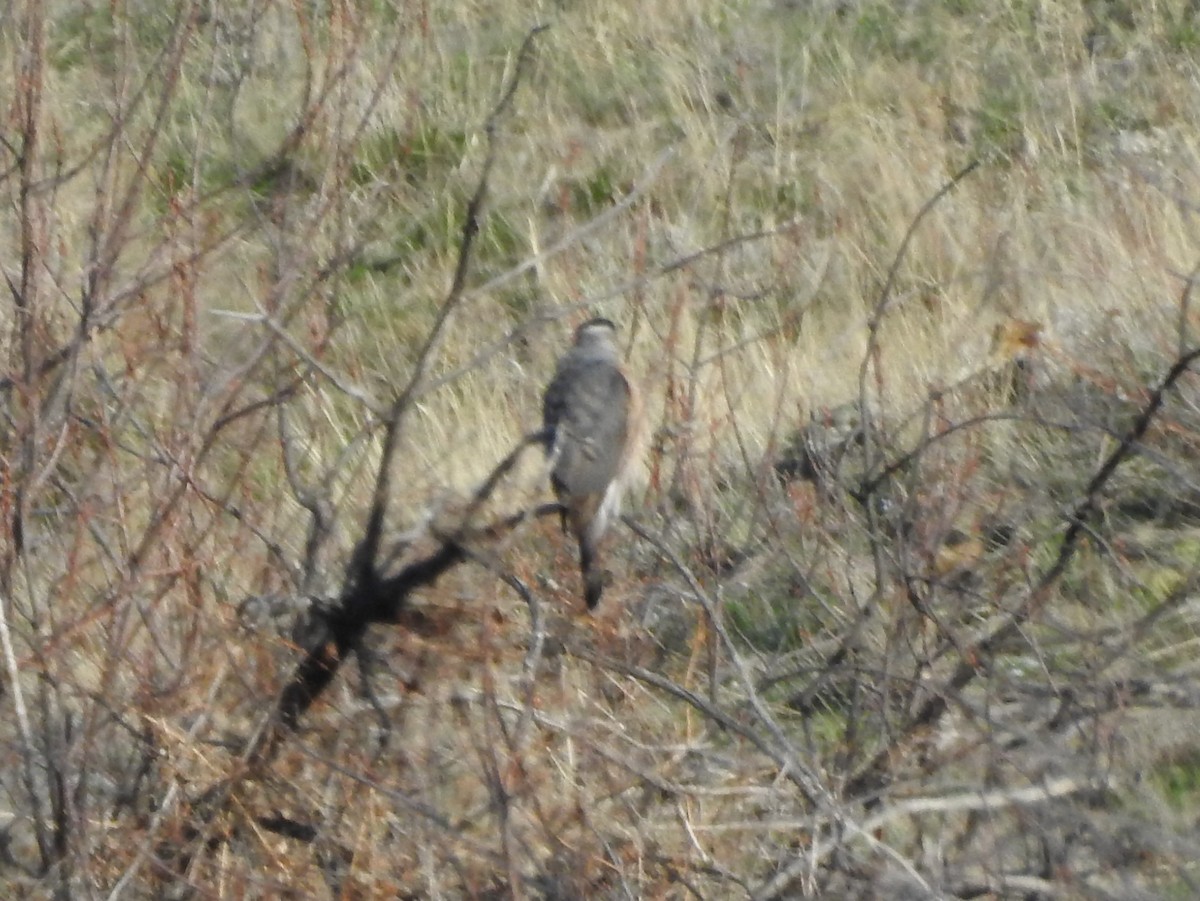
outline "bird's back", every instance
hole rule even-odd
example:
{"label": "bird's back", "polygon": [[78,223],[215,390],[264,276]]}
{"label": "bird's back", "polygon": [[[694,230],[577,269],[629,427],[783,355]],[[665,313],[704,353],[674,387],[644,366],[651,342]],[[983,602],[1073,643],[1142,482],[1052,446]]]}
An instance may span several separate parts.
{"label": "bird's back", "polygon": [[551,478],[558,495],[577,497],[604,492],[620,472],[625,457],[630,399],[630,387],[617,365],[608,360],[584,358],[568,353],[563,359],[543,399],[544,425],[548,432],[547,451],[555,456]]}

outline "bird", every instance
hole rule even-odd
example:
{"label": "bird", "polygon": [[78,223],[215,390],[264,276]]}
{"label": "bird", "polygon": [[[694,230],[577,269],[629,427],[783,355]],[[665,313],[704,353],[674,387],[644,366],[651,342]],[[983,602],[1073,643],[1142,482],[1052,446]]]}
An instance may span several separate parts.
{"label": "bird", "polygon": [[596,609],[608,576],[598,563],[599,541],[620,513],[622,495],[635,461],[639,438],[640,404],[638,392],[626,374],[618,347],[616,325],[606,318],[592,318],[575,330],[574,343],[560,359],[543,398],[543,443],[550,467],[550,482],[561,508],[562,529],[577,539],[585,602],[589,611]]}

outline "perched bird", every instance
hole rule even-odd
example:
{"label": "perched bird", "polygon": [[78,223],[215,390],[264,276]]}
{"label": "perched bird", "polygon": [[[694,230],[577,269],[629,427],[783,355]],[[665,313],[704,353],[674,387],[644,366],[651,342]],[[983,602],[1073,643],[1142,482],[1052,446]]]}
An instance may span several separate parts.
{"label": "perched bird", "polygon": [[602,595],[606,574],[597,563],[598,544],[610,523],[619,515],[621,496],[636,456],[640,410],[637,392],[623,370],[616,341],[616,327],[608,319],[596,318],[583,323],[575,332],[574,344],[561,359],[543,398],[544,445],[551,465],[551,483],[562,509],[562,526],[579,541],[579,558],[587,607],[594,610]]}

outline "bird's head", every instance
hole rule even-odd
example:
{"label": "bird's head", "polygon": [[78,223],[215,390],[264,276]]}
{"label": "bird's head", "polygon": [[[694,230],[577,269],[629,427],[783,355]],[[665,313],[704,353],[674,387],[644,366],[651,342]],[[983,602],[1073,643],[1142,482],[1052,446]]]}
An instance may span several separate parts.
{"label": "bird's head", "polygon": [[614,345],[616,338],[616,327],[613,322],[605,318],[598,317],[586,321],[577,328],[575,334],[575,345],[582,347],[597,347]]}

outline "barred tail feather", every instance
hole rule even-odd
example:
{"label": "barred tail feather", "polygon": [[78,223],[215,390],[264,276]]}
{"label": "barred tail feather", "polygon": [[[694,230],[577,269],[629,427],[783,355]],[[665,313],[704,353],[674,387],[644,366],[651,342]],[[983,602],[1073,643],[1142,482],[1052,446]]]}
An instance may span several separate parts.
{"label": "barred tail feather", "polygon": [[605,585],[605,572],[596,565],[596,559],[595,548],[590,540],[585,536],[580,540],[580,564],[586,605],[589,610],[594,610],[599,602]]}

